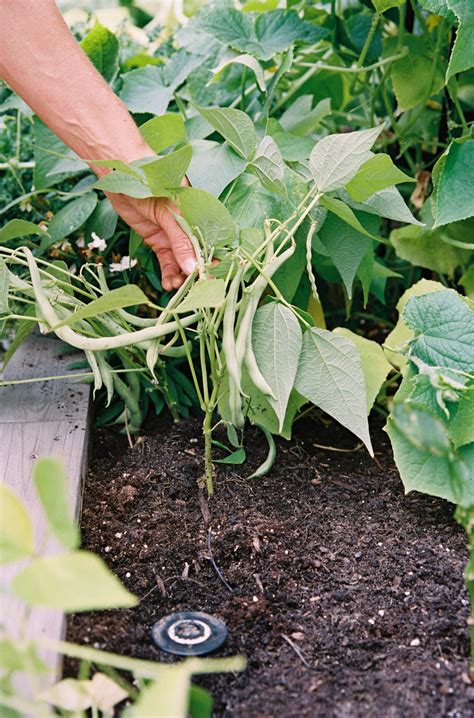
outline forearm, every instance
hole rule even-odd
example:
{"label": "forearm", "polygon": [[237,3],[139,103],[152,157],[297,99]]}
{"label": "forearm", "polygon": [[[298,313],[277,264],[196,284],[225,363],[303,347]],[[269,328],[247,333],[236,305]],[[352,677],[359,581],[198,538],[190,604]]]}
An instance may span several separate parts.
{"label": "forearm", "polygon": [[126,108],[91,63],[70,32],[53,0],[0,0],[0,75],[51,129],[66,144],[85,160],[114,158],[130,161],[151,154]]}

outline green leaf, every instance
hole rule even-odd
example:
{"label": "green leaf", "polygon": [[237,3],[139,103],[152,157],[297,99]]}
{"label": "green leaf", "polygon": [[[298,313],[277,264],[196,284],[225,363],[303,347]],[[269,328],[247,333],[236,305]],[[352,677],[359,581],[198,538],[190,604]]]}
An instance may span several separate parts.
{"label": "green leaf", "polygon": [[396,187],[389,187],[373,194],[363,203],[355,203],[344,190],[339,190],[338,195],[353,208],[376,214],[380,216],[400,222],[421,226],[425,226],[416,219],[406,204],[400,193]]}
{"label": "green leaf", "polygon": [[391,415],[391,419],[396,427],[408,440],[417,449],[422,452],[426,452],[438,457],[449,457],[452,451],[451,444],[444,425],[437,417],[424,408],[408,403],[396,404]]}
{"label": "green leaf", "polygon": [[257,138],[255,129],[252,121],[247,114],[239,110],[231,108],[211,108],[195,107],[201,115],[215,130],[221,134],[224,138],[235,151],[246,160],[250,160],[253,156],[255,152]]}
{"label": "green leaf", "polygon": [[128,173],[118,171],[114,171],[102,177],[94,184],[94,188],[113,193],[122,193],[135,198],[146,198],[152,196],[152,191],[142,182],[136,179]]}
{"label": "green leaf", "polygon": [[474,264],[471,265],[463,274],[459,280],[459,282],[464,289],[466,294],[469,298],[474,299]]}
{"label": "green leaf", "polygon": [[367,130],[329,135],[318,142],[310,155],[310,168],[316,185],[319,191],[326,192],[343,187],[350,181],[360,167],[370,156],[370,149],[384,127],[381,126]]}
{"label": "green leaf", "polygon": [[89,319],[98,315],[111,312],[118,309],[145,304],[150,304],[149,299],[138,286],[131,284],[126,284],[109,291],[105,294],[79,309],[56,325],[53,329],[54,330],[63,326],[70,326],[77,322],[85,319]]}
{"label": "green leaf", "polygon": [[352,199],[358,202],[363,202],[376,192],[397,184],[404,182],[413,182],[415,181],[395,166],[389,155],[383,154],[377,154],[370,158],[361,165],[354,176],[346,186],[346,190]]}
{"label": "green leaf", "polygon": [[197,685],[191,684],[189,696],[189,711],[192,717],[193,718],[212,718],[213,704],[213,699],[211,693],[207,690]]}
{"label": "green leaf", "polygon": [[455,449],[467,444],[474,442],[474,387],[472,387],[464,393],[457,405],[457,408],[452,419],[449,422],[448,429],[450,437]]}
{"label": "green leaf", "polygon": [[88,238],[90,238],[93,231],[102,239],[107,240],[114,236],[118,219],[118,214],[110,203],[109,199],[105,198],[97,204],[95,209],[88,219],[85,226],[85,231]]}
{"label": "green leaf", "polygon": [[364,375],[368,415],[381,388],[392,368],[386,358],[382,347],[376,342],[365,338],[343,327],[339,327],[334,330],[335,334],[345,337],[353,342],[356,346],[359,354]]}
{"label": "green leaf", "polygon": [[76,548],[79,544],[80,538],[79,531],[69,509],[68,500],[68,489],[67,480],[61,462],[54,458],[43,458],[36,461],[33,468],[33,481],[45,513],[50,531],[54,534],[65,547],[71,549]]}
{"label": "green leaf", "polygon": [[246,452],[244,448],[240,447],[235,451],[229,454],[223,459],[212,459],[215,463],[235,465],[240,465],[244,463],[246,459]]}
{"label": "green leaf", "polygon": [[403,311],[403,318],[406,323],[415,333],[415,338],[411,341],[409,355],[417,357],[431,366],[449,367],[467,372],[472,371],[473,365],[474,330],[474,312],[454,290],[444,290],[410,298]]}
{"label": "green leaf", "polygon": [[0,482],[0,564],[4,564],[19,560],[32,554],[34,550],[34,538],[32,525],[27,512],[22,503],[6,484]]}
{"label": "green leaf", "polygon": [[308,137],[301,137],[289,132],[272,132],[271,134],[279,149],[284,160],[290,162],[304,161],[308,159],[314,146],[314,140]]}
{"label": "green leaf", "polygon": [[204,140],[195,140],[190,143],[192,148],[192,159],[187,171],[187,175],[192,186],[206,191],[218,197],[229,183],[238,177],[244,170],[247,162],[237,154],[226,144],[202,139]]}
{"label": "green leaf", "polygon": [[235,52],[231,52],[222,59],[217,66],[211,69],[213,76],[209,84],[217,81],[221,79],[225,69],[235,63],[240,64],[251,69],[255,76],[258,87],[263,92],[267,91],[262,67],[258,61],[252,56],[248,54],[239,54]]}
{"label": "green leaf", "polygon": [[285,192],[284,179],[284,168],[283,159],[279,149],[272,137],[266,134],[259,144],[254,158],[249,168],[254,171],[259,178],[264,187],[271,192],[275,192],[283,194]]}
{"label": "green leaf", "polygon": [[105,27],[97,22],[93,28],[83,39],[80,44],[82,48],[96,68],[107,82],[111,82],[117,73],[119,68],[119,43],[115,35]]}
{"label": "green leaf", "polygon": [[320,204],[359,233],[369,238],[377,240],[377,236],[369,232],[361,223],[351,208],[344,202],[335,198],[326,196],[322,196],[320,200]]}
{"label": "green leaf", "polygon": [[155,160],[144,162],[141,166],[154,196],[161,197],[168,197],[173,195],[180,186],[181,182],[185,175],[192,157],[192,150],[191,146],[187,145],[165,156]]}
{"label": "green leaf", "polygon": [[471,69],[474,65],[474,6],[470,0],[447,0],[448,7],[456,16],[459,22],[455,40],[450,59],[446,76],[446,81],[458,73]]}
{"label": "green leaf", "polygon": [[249,228],[263,225],[265,218],[270,217],[275,217],[278,213],[278,198],[268,192],[261,184],[258,178],[248,173],[244,173],[238,178],[226,203],[228,209],[232,216],[241,228]]}
{"label": "green leaf", "polygon": [[49,688],[38,693],[38,700],[46,702],[60,709],[64,710],[77,712],[86,710],[92,706],[92,700],[88,688],[91,681],[82,681],[71,678],[67,678],[58,682]]}
{"label": "green leaf", "polygon": [[452,278],[456,269],[466,263],[470,259],[470,250],[463,250],[452,246],[443,241],[443,230],[439,229],[434,231],[416,226],[407,226],[392,231],[390,235],[390,241],[399,257],[408,261],[413,265],[423,267]]}
{"label": "green leaf", "polygon": [[260,48],[261,59],[267,60],[277,53],[281,53],[288,49],[296,41],[315,44],[328,35],[328,30],[320,26],[301,19],[294,10],[277,9],[272,11],[259,14],[256,19],[255,30]]}
{"label": "green leaf", "polygon": [[193,311],[206,308],[214,308],[222,305],[225,299],[225,283],[224,279],[214,278],[216,279],[208,279],[200,280],[193,285],[184,300],[173,310],[178,313]]}
{"label": "green leaf", "polygon": [[150,683],[141,691],[138,699],[128,714],[128,718],[142,718],[149,716],[155,718],[186,718],[187,714],[189,689],[191,674],[185,663],[174,665],[173,670],[166,673],[157,681]]}
{"label": "green leaf", "polygon": [[126,106],[131,112],[142,113],[150,113],[154,115],[161,115],[166,112],[169,103],[173,96],[174,88],[166,85],[163,73],[163,68],[152,65],[148,65],[144,67],[134,70],[122,75],[123,83],[122,89],[120,93],[120,97]]}
{"label": "green leaf", "polygon": [[[298,136],[305,136],[314,132],[318,127],[323,119],[331,113],[331,98],[325,98],[318,102],[312,109],[313,95],[302,95],[295,100],[285,111],[279,120],[281,127],[286,131]],[[312,144],[314,148],[314,140],[311,139]]]}
{"label": "green leaf", "polygon": [[302,350],[294,387],[300,394],[327,413],[351,431],[363,441],[371,455],[373,455],[367,419],[367,407],[364,376],[358,351],[353,342],[329,331],[314,327],[304,333]]}
{"label": "green leaf", "polygon": [[227,246],[233,243],[236,237],[236,228],[231,216],[226,208],[217,198],[201,189],[191,188],[183,188],[178,194],[178,205],[183,216],[188,223],[196,232],[197,236],[201,237],[206,247]]}
{"label": "green leaf", "polygon": [[474,139],[463,141],[454,141],[450,145],[439,175],[436,189],[435,228],[453,222],[465,219],[474,215],[474,183],[472,179],[474,172]]}
{"label": "green leaf", "polygon": [[[420,427],[421,421],[417,420],[416,425],[417,431],[412,434],[410,424],[408,428],[401,422],[398,414],[396,420],[392,417],[388,419],[386,430],[391,440],[395,461],[403,482],[406,493],[415,490],[434,496],[438,496],[456,503],[460,498],[462,503],[472,504],[474,500],[474,484],[472,470],[474,463],[474,443],[461,448],[457,461],[463,465],[464,473],[470,477],[470,481],[463,482],[461,489],[461,495],[453,491],[452,471],[453,467],[453,459],[447,456],[439,456],[441,437],[444,427],[441,421],[424,410],[424,424]],[[418,415],[423,411],[420,407],[404,406],[397,407],[401,411],[407,411],[412,415]],[[423,436],[426,432],[432,433],[434,446],[439,450],[434,454],[429,443]],[[419,448],[420,445],[427,448]]]}
{"label": "green leaf", "polygon": [[47,233],[38,226],[31,222],[19,219],[12,219],[0,229],[0,243],[26,236],[35,235],[47,236]]}
{"label": "green leaf", "polygon": [[[364,221],[363,233],[356,230],[352,225],[346,223],[330,211],[318,235],[320,240],[334,264],[340,275],[346,288],[349,298],[352,296],[353,283],[359,267],[372,244],[370,237],[372,233],[368,230],[376,231],[379,224],[379,218],[373,215],[359,213],[360,218]],[[351,209],[344,205],[350,213]],[[353,215],[359,225],[359,220]]]}
{"label": "green leaf", "polygon": [[143,124],[139,128],[142,137],[156,154],[160,153],[165,149],[180,142],[186,141],[186,132],[183,118],[180,114],[174,113],[168,113],[154,118]]}
{"label": "green leaf", "polygon": [[272,390],[275,398],[269,397],[268,399],[279,420],[279,433],[283,430],[284,421],[289,399],[295,380],[302,343],[302,334],[299,322],[292,311],[282,304],[276,302],[272,302],[259,308],[255,315],[252,327],[252,344],[257,364],[263,376]]}
{"label": "green leaf", "polygon": [[43,557],[37,559],[15,576],[12,583],[12,590],[15,595],[29,605],[42,605],[68,612],[75,612],[113,608],[131,607],[137,604],[137,600],[119,581],[109,570],[106,565],[97,555],[84,551],[75,551],[67,554]]}
{"label": "green leaf", "polygon": [[372,3],[376,11],[380,13],[393,8],[401,6],[405,3],[406,0],[372,0]]}
{"label": "green leaf", "polygon": [[34,117],[34,156],[35,164],[33,172],[33,182],[35,189],[43,189],[51,187],[59,183],[64,179],[89,169],[88,165],[84,162],[53,133],[39,118]]}
{"label": "green leaf", "polygon": [[410,298],[415,296],[419,296],[444,289],[444,284],[430,280],[422,279],[410,287],[402,296],[399,300],[396,307],[399,314],[399,318],[395,327],[386,338],[385,343],[384,350],[389,361],[395,366],[400,368],[406,364],[407,359],[401,352],[406,345],[414,336],[414,332],[408,327],[403,318],[403,311]]}
{"label": "green leaf", "polygon": [[431,88],[427,86],[427,82],[431,78],[433,70],[433,50],[423,36],[405,35],[404,42],[409,51],[406,56],[392,63],[390,70],[390,75],[400,111],[405,111],[415,107],[421,102],[425,102],[431,95],[436,93],[445,85],[445,74],[444,67],[441,61],[437,59]]}
{"label": "green leaf", "polygon": [[95,209],[98,200],[96,192],[90,192],[68,203],[61,209],[57,213],[51,221],[48,227],[48,233],[51,239],[48,243],[53,243],[69,235],[80,228],[86,221]]}

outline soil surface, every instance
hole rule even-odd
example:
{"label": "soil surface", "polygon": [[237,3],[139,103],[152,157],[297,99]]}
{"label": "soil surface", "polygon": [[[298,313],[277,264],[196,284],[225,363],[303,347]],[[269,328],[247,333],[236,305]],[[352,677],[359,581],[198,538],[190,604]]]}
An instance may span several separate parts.
{"label": "soil surface", "polygon": [[[468,718],[474,715],[474,686],[468,678],[468,598],[462,575],[467,556],[463,531],[454,523],[451,504],[415,493],[404,496],[385,433],[374,427],[375,462],[363,451],[344,453],[318,448],[315,444],[352,448],[356,441],[345,430],[310,419],[297,422],[292,442],[279,441],[277,462],[267,478],[245,479],[265,458],[267,444],[258,429],[249,430],[245,439],[249,462],[241,467],[218,465],[215,495],[208,503],[197,487],[202,471],[202,448],[199,422],[192,419],[175,426],[162,422],[148,429],[131,450],[125,438],[110,430],[97,430],[84,498],[82,530],[84,547],[97,551],[141,602],[136,609],[76,615],[69,620],[68,639],[142,658],[169,661],[173,659],[154,647],[149,633],[154,621],[176,610],[199,610],[220,616],[230,631],[226,645],[216,655],[246,654],[249,666],[244,674],[206,677],[202,683],[213,691],[216,716],[239,718],[298,718],[320,716],[331,718]],[[231,588],[231,592],[217,575],[216,565]]]}

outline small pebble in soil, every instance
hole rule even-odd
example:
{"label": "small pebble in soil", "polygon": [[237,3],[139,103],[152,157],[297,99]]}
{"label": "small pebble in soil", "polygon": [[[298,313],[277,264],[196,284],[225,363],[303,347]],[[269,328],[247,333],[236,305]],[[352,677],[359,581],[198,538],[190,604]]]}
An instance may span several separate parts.
{"label": "small pebble in soil", "polygon": [[412,647],[416,647],[420,646],[420,639],[416,638],[410,642],[410,646]]}

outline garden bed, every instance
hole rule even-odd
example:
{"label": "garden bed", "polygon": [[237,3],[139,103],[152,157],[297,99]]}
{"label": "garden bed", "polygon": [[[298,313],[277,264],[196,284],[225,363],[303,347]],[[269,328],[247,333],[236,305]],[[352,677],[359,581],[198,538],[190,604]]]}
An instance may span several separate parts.
{"label": "garden bed", "polygon": [[[474,712],[474,687],[468,679],[468,597],[462,575],[467,558],[465,535],[452,519],[453,507],[444,501],[414,493],[405,497],[385,434],[379,428],[374,431],[376,462],[363,451],[341,453],[314,447],[314,443],[351,448],[355,439],[342,429],[309,418],[296,423],[294,441],[279,443],[279,458],[268,477],[246,481],[245,477],[264,460],[266,445],[257,429],[246,436],[249,460],[244,467],[217,467],[216,494],[208,504],[197,484],[202,472],[202,447],[199,421],[189,420],[175,426],[164,422],[150,427],[131,450],[125,438],[110,430],[96,430],[83,507],[83,546],[101,554],[127,587],[143,599],[136,609],[74,615],[69,620],[68,639],[136,657],[165,661],[172,659],[154,648],[150,635],[151,625],[166,613],[192,608],[215,614],[226,620],[230,635],[221,655],[244,654],[248,657],[248,669],[243,675],[210,677],[204,684],[213,691],[216,716],[253,717],[310,716],[407,718],[430,716],[468,717]],[[217,573],[216,565],[232,589],[231,593]]]}

